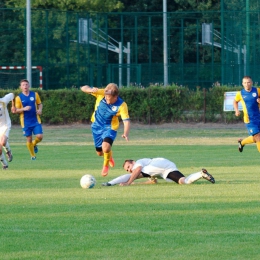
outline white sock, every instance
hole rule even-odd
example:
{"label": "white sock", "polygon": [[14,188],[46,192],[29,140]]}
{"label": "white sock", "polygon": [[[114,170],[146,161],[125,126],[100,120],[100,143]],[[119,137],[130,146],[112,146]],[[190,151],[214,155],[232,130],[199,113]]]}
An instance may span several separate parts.
{"label": "white sock", "polygon": [[131,175],[132,174],[124,174],[126,175],[122,175],[108,182],[109,183],[112,185],[114,185],[126,182],[128,181]]}
{"label": "white sock", "polygon": [[7,166],[8,164],[6,160],[3,152],[2,153],[0,157],[1,164],[4,166]]}
{"label": "white sock", "polygon": [[5,146],[3,146],[4,149],[6,153],[11,150],[10,147],[8,140],[7,139]]}
{"label": "white sock", "polygon": [[195,173],[188,175],[190,176],[185,177],[185,184],[190,184],[202,178],[202,174],[201,171],[196,173]]}

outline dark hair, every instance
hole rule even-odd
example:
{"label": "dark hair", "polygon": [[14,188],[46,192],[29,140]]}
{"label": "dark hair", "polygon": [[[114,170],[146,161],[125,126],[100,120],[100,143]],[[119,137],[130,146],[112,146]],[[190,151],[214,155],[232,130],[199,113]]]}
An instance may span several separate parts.
{"label": "dark hair", "polygon": [[123,169],[126,163],[127,162],[131,163],[135,160],[130,159],[126,159],[128,160],[125,160],[123,164]]}
{"label": "dark hair", "polygon": [[251,80],[253,79],[249,76],[244,76],[243,79],[251,79]]}

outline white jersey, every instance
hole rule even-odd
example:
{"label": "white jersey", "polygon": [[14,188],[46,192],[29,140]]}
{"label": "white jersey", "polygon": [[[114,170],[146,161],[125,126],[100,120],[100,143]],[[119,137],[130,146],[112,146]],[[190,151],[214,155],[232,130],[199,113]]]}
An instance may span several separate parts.
{"label": "white jersey", "polygon": [[0,127],[2,127],[4,126],[8,128],[11,128],[11,121],[7,107],[8,103],[14,99],[14,94],[12,93],[10,93],[4,96],[5,97],[0,98]]}
{"label": "white jersey", "polygon": [[173,171],[178,171],[178,170],[175,164],[172,162],[164,158],[151,158],[153,159],[147,158],[142,158],[144,159],[137,160],[134,165],[132,169],[132,171],[138,167],[140,167],[141,165],[142,169],[141,172],[147,174],[151,176],[159,176],[165,179],[166,179],[169,173]]}

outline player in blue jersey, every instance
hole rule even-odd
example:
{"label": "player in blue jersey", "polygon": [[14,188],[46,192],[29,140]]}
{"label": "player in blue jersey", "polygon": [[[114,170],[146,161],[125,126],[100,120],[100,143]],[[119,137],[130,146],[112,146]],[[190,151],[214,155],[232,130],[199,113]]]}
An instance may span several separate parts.
{"label": "player in blue jersey", "polygon": [[238,91],[235,97],[233,104],[235,111],[235,115],[238,116],[240,115],[240,111],[238,109],[238,103],[241,102],[243,110],[244,118],[244,122],[247,128],[249,136],[247,138],[238,140],[239,146],[238,148],[241,153],[246,144],[256,143],[258,151],[260,152],[260,114],[259,110],[260,98],[260,88],[253,87],[253,83],[251,77],[245,76],[242,81],[242,84],[244,88],[240,91]]}
{"label": "player in blue jersey", "polygon": [[107,176],[109,170],[109,166],[114,167],[115,163],[112,154],[112,145],[117,135],[117,131],[119,127],[119,122],[118,117],[120,116],[123,121],[124,127],[124,132],[122,136],[126,141],[130,140],[128,138],[130,127],[130,121],[127,104],[125,103],[123,99],[119,97],[119,90],[116,84],[110,82],[105,89],[100,89],[96,87],[92,88],[87,85],[81,87],[81,90],[86,93],[93,95],[96,99],[95,110],[91,118],[92,124],[91,126],[94,143],[97,155],[99,156],[103,156],[104,158],[103,168],[101,173],[103,177]]}
{"label": "player in blue jersey", "polygon": [[[32,160],[36,160],[36,154],[38,150],[37,144],[42,141],[43,137],[43,131],[41,123],[40,115],[42,114],[42,110],[43,106],[40,98],[37,92],[30,91],[30,86],[28,80],[24,79],[20,81],[20,88],[22,92],[15,98],[15,109],[11,112],[20,114],[20,121],[23,133],[27,140],[27,147],[30,153]],[[34,141],[33,139],[32,134],[36,135]]]}

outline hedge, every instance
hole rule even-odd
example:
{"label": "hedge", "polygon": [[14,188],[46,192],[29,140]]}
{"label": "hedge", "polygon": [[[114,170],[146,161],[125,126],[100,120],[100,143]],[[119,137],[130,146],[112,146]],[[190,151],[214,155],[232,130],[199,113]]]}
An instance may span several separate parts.
{"label": "hedge", "polygon": [[[152,86],[148,88],[141,88],[133,87],[120,89],[120,96],[125,100],[128,105],[129,113],[132,122],[147,124],[156,124],[176,122],[212,122],[233,123],[242,121],[242,116],[236,117],[233,112],[223,112],[224,92],[240,90],[242,87],[215,86],[207,90],[199,87],[195,89],[190,89],[186,87],[174,86],[162,87]],[[37,91],[41,98],[43,105],[42,123],[47,124],[59,124],[82,123],[90,123],[90,119],[94,108],[95,99],[93,96],[83,93],[80,89],[71,88],[73,89],[47,90],[32,89],[32,91]],[[19,115],[10,113],[11,119],[13,124],[19,124]],[[16,96],[21,91],[0,90],[0,95],[3,96],[12,91]]]}

